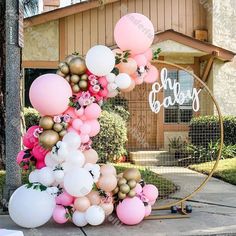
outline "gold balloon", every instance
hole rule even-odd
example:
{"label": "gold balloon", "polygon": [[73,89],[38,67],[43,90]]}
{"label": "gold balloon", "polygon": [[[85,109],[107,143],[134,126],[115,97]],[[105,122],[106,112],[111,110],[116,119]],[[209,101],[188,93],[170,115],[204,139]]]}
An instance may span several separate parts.
{"label": "gold balloon", "polygon": [[81,80],[88,80],[88,75],[87,74],[83,74],[81,77]]}
{"label": "gold balloon", "polygon": [[130,189],[129,185],[125,184],[122,184],[120,187],[120,192],[125,193],[125,194],[129,193]]}
{"label": "gold balloon", "polygon": [[62,130],[59,134],[60,137],[64,137],[66,135],[67,131],[66,130]]}
{"label": "gold balloon", "polygon": [[116,187],[112,192],[114,195],[118,193],[119,191],[119,187]]}
{"label": "gold balloon", "polygon": [[75,55],[69,55],[65,58],[65,61],[68,65],[72,59],[76,57]]}
{"label": "gold balloon", "polygon": [[69,71],[69,66],[67,65],[68,64],[63,62],[59,64],[59,68],[62,73],[66,75],[69,74],[70,70]]}
{"label": "gold balloon", "polygon": [[74,58],[70,60],[69,65],[70,70],[71,74],[74,74],[81,75],[85,73],[87,68],[86,69],[85,60],[82,58],[77,56],[77,57]]}
{"label": "gold balloon", "polygon": [[39,122],[39,126],[43,128],[45,130],[49,130],[53,128],[54,122],[52,117],[48,116],[45,116],[41,118]]}
{"label": "gold balloon", "polygon": [[55,130],[57,132],[61,132],[63,128],[62,124],[56,123],[53,125],[53,130]]}
{"label": "gold balloon", "polygon": [[51,149],[60,139],[59,134],[56,132],[52,130],[46,130],[41,133],[39,137],[39,141],[42,146],[47,149]]}
{"label": "gold balloon", "polygon": [[123,178],[120,178],[118,181],[118,186],[122,186],[120,185],[125,184],[127,183],[127,180]]}
{"label": "gold balloon", "polygon": [[80,86],[81,90],[85,91],[83,90],[87,90],[88,85],[87,81],[83,80],[82,80],[80,81],[79,82],[79,88]]}
{"label": "gold balloon", "polygon": [[72,89],[74,93],[78,93],[80,90],[80,89],[79,85],[75,84],[76,85],[73,85]]}
{"label": "gold balloon", "polygon": [[136,196],[136,191],[133,189],[132,188],[128,194],[129,198],[130,196],[131,198]]}
{"label": "gold balloon", "polygon": [[130,169],[126,169],[124,172],[123,176],[127,181],[128,179],[128,181],[133,179],[137,182],[139,182],[141,179],[141,175],[138,169],[134,168],[128,168]]}
{"label": "gold balloon", "polygon": [[57,70],[56,74],[60,76],[65,78],[67,76],[63,73],[62,72],[59,68],[59,70]]}
{"label": "gold balloon", "polygon": [[70,79],[71,82],[76,84],[77,83],[79,82],[80,78],[78,75],[72,75]]}
{"label": "gold balloon", "polygon": [[65,78],[65,79],[69,84],[70,82],[70,75],[67,75]]}
{"label": "gold balloon", "polygon": [[135,180],[130,180],[129,179],[128,184],[131,189],[135,188],[137,183],[136,182]]}
{"label": "gold balloon", "polygon": [[118,193],[118,198],[122,200],[126,198],[126,194],[121,192]]}

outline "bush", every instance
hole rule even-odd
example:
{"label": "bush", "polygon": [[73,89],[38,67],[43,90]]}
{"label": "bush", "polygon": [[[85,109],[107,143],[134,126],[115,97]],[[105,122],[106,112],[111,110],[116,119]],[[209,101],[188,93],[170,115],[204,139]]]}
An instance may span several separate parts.
{"label": "bush", "polygon": [[93,147],[98,153],[100,159],[99,162],[103,162],[104,163],[108,161],[113,162],[117,161],[121,156],[126,154],[125,145],[125,144],[127,140],[127,130],[126,123],[122,118],[122,117],[117,114],[113,112],[103,111],[100,118],[99,117],[99,122],[101,126],[101,130],[97,136],[93,138]]}
{"label": "bush", "polygon": [[27,108],[26,106],[24,109],[24,113],[26,128],[27,129],[32,126],[34,125],[38,125],[39,123],[40,116],[38,112],[34,109],[30,107]]}
{"label": "bush", "polygon": [[[210,142],[215,143],[219,140],[220,136],[219,119],[217,116],[202,116],[194,118],[193,118],[190,123],[189,137],[190,137],[191,142],[193,145],[207,147]],[[223,116],[224,138],[224,144],[227,145],[235,145],[236,143],[236,117],[234,116],[225,116],[224,118]]]}

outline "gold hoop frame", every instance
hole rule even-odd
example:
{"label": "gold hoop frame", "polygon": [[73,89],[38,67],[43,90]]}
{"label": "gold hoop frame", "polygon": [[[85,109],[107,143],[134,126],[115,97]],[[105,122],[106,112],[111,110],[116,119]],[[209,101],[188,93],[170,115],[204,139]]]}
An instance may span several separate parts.
{"label": "gold hoop frame", "polygon": [[223,132],[224,134],[223,127],[223,121],[221,112],[218,104],[213,94],[208,87],[200,78],[190,71],[185,68],[182,67],[173,63],[167,61],[157,60],[153,60],[152,63],[159,63],[168,65],[173,66],[186,72],[190,74],[200,83],[202,87],[206,89],[206,90],[210,96],[216,108],[216,110],[219,116],[220,130],[220,136],[219,151],[218,156],[214,165],[211,171],[201,184],[199,187],[198,187],[191,193],[187,196],[178,201],[172,203],[157,207],[154,207],[151,209],[156,210],[161,210],[168,209],[173,206],[181,205],[182,206],[184,202],[191,198],[204,187],[212,176],[216,169],[218,165],[219,161],[221,157],[222,150],[223,144]]}

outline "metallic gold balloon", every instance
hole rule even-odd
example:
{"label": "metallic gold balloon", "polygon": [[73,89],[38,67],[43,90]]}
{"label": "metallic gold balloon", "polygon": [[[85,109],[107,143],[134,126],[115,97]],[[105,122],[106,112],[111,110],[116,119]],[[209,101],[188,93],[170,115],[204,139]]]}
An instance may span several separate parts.
{"label": "metallic gold balloon", "polygon": [[47,131],[43,131],[39,136],[39,141],[42,146],[47,149],[51,149],[60,139],[59,135],[56,131],[50,130],[45,130]]}
{"label": "metallic gold balloon", "polygon": [[80,86],[81,90],[85,91],[83,90],[87,90],[88,85],[87,81],[83,80],[80,80],[79,83],[79,88]]}
{"label": "metallic gold balloon", "polygon": [[130,189],[129,185],[125,184],[122,184],[120,187],[120,192],[125,193],[125,194],[129,193]]}
{"label": "metallic gold balloon", "polygon": [[63,73],[62,72],[59,68],[59,70],[57,70],[56,74],[60,76],[65,78],[67,76]]}
{"label": "metallic gold balloon", "polygon": [[68,65],[72,59],[76,57],[75,55],[69,55],[65,58],[65,61]]}
{"label": "metallic gold balloon", "polygon": [[126,198],[126,194],[121,192],[118,193],[118,198],[122,200]]}
{"label": "metallic gold balloon", "polygon": [[134,168],[130,168],[126,170],[125,169],[123,176],[127,181],[128,179],[128,181],[133,179],[137,182],[139,182],[141,179],[141,175],[138,169]]}
{"label": "metallic gold balloon", "polygon": [[75,84],[74,86],[73,84],[72,90],[74,93],[78,93],[80,90],[80,89],[79,85]]}
{"label": "metallic gold balloon", "polygon": [[52,117],[48,116],[45,116],[41,118],[39,122],[39,126],[43,128],[45,130],[49,130],[53,128],[54,122]]}
{"label": "metallic gold balloon", "polygon": [[77,83],[79,82],[80,78],[78,75],[72,75],[70,79],[71,82],[76,84]]}
{"label": "metallic gold balloon", "polygon": [[66,75],[69,74],[70,70],[69,71],[69,67],[67,63],[62,62],[62,63],[59,64],[59,68],[62,73]]}
{"label": "metallic gold balloon", "polygon": [[117,194],[119,191],[119,187],[116,187],[112,192],[113,194]]}
{"label": "metallic gold balloon", "polygon": [[65,78],[65,79],[69,84],[70,82],[70,75],[67,75]]}
{"label": "metallic gold balloon", "polygon": [[53,130],[57,132],[61,132],[63,128],[63,125],[58,123],[55,123],[53,126]]}
{"label": "metallic gold balloon", "polygon": [[127,184],[128,184],[131,189],[135,188],[137,183],[136,182],[135,180],[129,180]]}
{"label": "metallic gold balloon", "polygon": [[74,58],[70,60],[69,65],[70,70],[71,74],[74,74],[81,75],[85,73],[87,68],[86,69],[85,60],[82,58],[77,56],[77,57]]}
{"label": "metallic gold balloon", "polygon": [[123,178],[120,178],[118,181],[118,186],[122,186],[120,185],[125,184],[127,183],[127,180]]}
{"label": "metallic gold balloon", "polygon": [[64,137],[67,132],[66,130],[62,130],[59,134],[60,137]]}
{"label": "metallic gold balloon", "polygon": [[131,198],[136,196],[136,191],[133,189],[131,189],[128,194],[129,198],[130,196]]}
{"label": "metallic gold balloon", "polygon": [[81,80],[88,80],[88,75],[87,74],[83,74],[81,77]]}

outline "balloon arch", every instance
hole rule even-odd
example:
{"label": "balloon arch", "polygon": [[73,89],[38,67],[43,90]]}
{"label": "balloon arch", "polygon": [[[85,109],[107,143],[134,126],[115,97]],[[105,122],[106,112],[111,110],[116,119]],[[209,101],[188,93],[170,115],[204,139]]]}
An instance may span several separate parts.
{"label": "balloon arch", "polygon": [[[30,100],[33,106],[41,115],[39,125],[30,127],[23,138],[24,149],[17,155],[17,161],[24,171],[32,171],[29,175],[29,183],[16,190],[9,201],[9,212],[12,219],[15,223],[23,227],[30,228],[38,227],[48,222],[51,217],[58,223],[62,224],[70,220],[77,226],[82,227],[88,224],[93,225],[100,225],[108,215],[112,214],[114,207],[120,221],[128,225],[134,225],[140,223],[145,217],[149,216],[158,196],[158,190],[154,185],[141,182],[141,175],[138,169],[130,168],[124,171],[121,175],[117,175],[116,170],[111,164],[96,165],[99,158],[97,152],[92,147],[91,139],[99,133],[100,129],[99,118],[102,110],[101,104],[108,99],[117,96],[120,92],[129,92],[142,83],[148,83],[153,84],[153,93],[150,93],[149,101],[152,111],[157,113],[161,106],[167,106],[168,100],[165,105],[155,100],[155,96],[168,82],[165,68],[161,72],[161,85],[157,81],[159,74],[157,68],[151,64],[153,53],[150,47],[154,38],[154,29],[150,19],[138,13],[131,13],[121,18],[116,25],[114,33],[115,39],[119,48],[112,51],[107,47],[102,45],[96,45],[88,51],[85,59],[78,55],[70,55],[66,57],[65,61],[60,63],[57,74],[46,74],[39,77],[32,84],[30,90]],[[188,96],[193,100],[193,109],[199,109],[198,90]],[[175,101],[180,103],[187,98],[179,94]],[[178,94],[178,82],[173,87]],[[211,94],[208,88],[206,91]]]}

